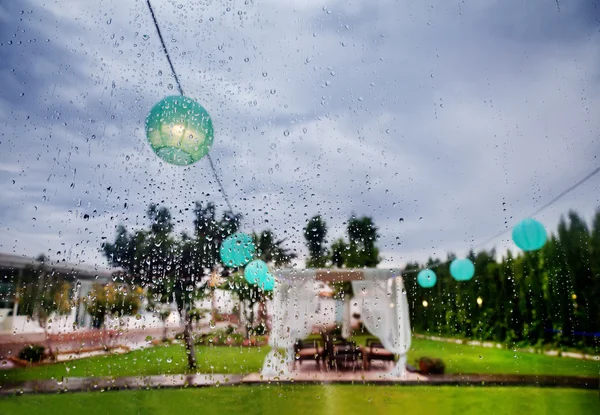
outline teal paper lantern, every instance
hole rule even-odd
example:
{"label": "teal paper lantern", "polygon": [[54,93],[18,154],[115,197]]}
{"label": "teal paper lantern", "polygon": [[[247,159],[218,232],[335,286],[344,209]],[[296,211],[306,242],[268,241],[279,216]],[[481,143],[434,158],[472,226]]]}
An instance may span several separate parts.
{"label": "teal paper lantern", "polygon": [[248,264],[245,268],[244,273],[245,279],[251,284],[255,284],[260,286],[266,283],[270,276],[272,278],[267,265],[264,261],[260,260],[254,260]]}
{"label": "teal paper lantern", "polygon": [[275,279],[272,274],[269,273],[267,277],[264,281],[265,282],[259,286],[266,292],[271,291],[274,289],[275,285]]}
{"label": "teal paper lantern", "polygon": [[475,269],[473,262],[468,259],[456,259],[451,262],[450,268],[450,272],[453,278],[457,281],[467,281],[471,279],[474,275]]}
{"label": "teal paper lantern", "polygon": [[418,273],[417,278],[417,283],[423,288],[430,288],[434,287],[437,281],[437,277],[434,271],[433,271],[429,269],[423,269]]}
{"label": "teal paper lantern", "polygon": [[208,113],[203,107],[193,100],[184,96],[170,96],[163,99],[152,108],[146,120],[146,132],[149,143],[154,152],[162,159],[170,164],[181,165],[189,165],[199,160],[208,153],[213,143],[214,134],[212,121]]}
{"label": "teal paper lantern", "polygon": [[222,243],[220,249],[220,258],[224,265],[228,267],[240,267],[249,263],[253,258],[255,254],[255,246],[251,236],[241,232],[228,236]]}
{"label": "teal paper lantern", "polygon": [[512,237],[515,244],[524,251],[533,251],[538,250],[544,246],[547,240],[547,234],[543,224],[536,220],[531,218],[526,218],[520,222],[513,228]]}

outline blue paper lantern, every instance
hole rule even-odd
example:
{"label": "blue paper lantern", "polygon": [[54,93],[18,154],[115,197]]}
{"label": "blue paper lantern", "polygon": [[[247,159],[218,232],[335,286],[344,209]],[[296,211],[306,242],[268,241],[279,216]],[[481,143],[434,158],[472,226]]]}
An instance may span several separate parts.
{"label": "blue paper lantern", "polygon": [[245,279],[251,284],[255,284],[261,286],[265,284],[269,278],[273,278],[270,273],[268,266],[264,261],[260,260],[254,260],[245,267],[244,274]]}
{"label": "blue paper lantern", "polygon": [[229,236],[222,243],[220,249],[220,256],[224,265],[230,267],[240,267],[249,263],[253,258],[255,254],[255,246],[251,236],[240,232]]}
{"label": "blue paper lantern", "polygon": [[418,273],[417,278],[417,283],[423,288],[431,288],[435,285],[437,281],[437,277],[434,271],[433,271],[429,269],[423,269]]}
{"label": "blue paper lantern", "polygon": [[453,278],[457,281],[467,281],[471,279],[474,275],[475,269],[473,262],[468,259],[456,259],[451,262],[450,268],[450,272]]}
{"label": "blue paper lantern", "polygon": [[524,251],[533,251],[538,250],[545,245],[547,238],[547,234],[543,224],[536,220],[531,218],[526,218],[520,222],[513,228],[512,237],[515,244]]}

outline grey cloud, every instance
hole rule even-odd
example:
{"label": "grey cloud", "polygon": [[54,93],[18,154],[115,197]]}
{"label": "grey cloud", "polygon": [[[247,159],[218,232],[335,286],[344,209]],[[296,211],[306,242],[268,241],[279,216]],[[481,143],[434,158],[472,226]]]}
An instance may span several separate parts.
{"label": "grey cloud", "polygon": [[[458,5],[410,3],[332,3],[325,11],[321,4],[256,3],[227,9],[190,2],[180,9],[174,4],[158,5],[157,14],[186,92],[208,108],[218,129],[212,153],[232,201],[245,216],[247,230],[268,227],[289,238],[290,245],[302,251],[301,230],[307,218],[321,211],[329,221],[332,237],[342,235],[350,212],[373,215],[381,230],[383,254],[391,265],[452,251],[465,253],[469,246],[519,219],[597,165],[599,125],[591,114],[598,113],[598,33],[585,2],[560,7],[542,2],[466,2]],[[11,229],[12,236],[0,236],[2,247],[14,246],[15,229],[22,253],[35,254],[27,241],[71,245],[82,260],[101,262],[97,252],[103,237],[112,238],[114,226],[121,220],[130,227],[144,226],[144,210],[151,200],[172,206],[181,230],[191,226],[191,213],[182,209],[208,197],[224,206],[205,160],[185,169],[161,164],[145,143],[143,121],[154,102],[173,92],[173,82],[144,4],[110,3],[88,8],[30,7],[40,19],[20,22],[18,9],[3,9],[1,14],[12,30],[1,32],[4,39],[18,32],[52,40],[48,43],[1,45],[0,54],[16,71],[0,73],[7,85],[0,110],[7,115],[0,146],[0,183],[3,187],[0,226]],[[550,229],[570,206],[589,214],[599,203],[592,190],[555,207],[544,216]],[[35,205],[39,208],[35,227],[29,224]],[[97,216],[84,223],[81,215],[96,210]],[[47,204],[40,203],[44,187],[51,196]],[[21,98],[19,84],[29,88]],[[18,134],[24,124],[31,134]],[[34,69],[18,70],[25,63]]]}

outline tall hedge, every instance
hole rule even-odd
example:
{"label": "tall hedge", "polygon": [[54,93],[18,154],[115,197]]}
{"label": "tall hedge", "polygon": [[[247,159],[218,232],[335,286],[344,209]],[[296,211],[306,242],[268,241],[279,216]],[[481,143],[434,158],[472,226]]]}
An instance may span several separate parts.
{"label": "tall hedge", "polygon": [[[411,263],[406,270],[420,269],[427,266],[433,268],[438,278],[436,286],[425,290],[416,284],[416,272],[405,274],[405,282],[411,303],[412,326],[418,332],[444,336],[455,336],[500,342],[510,345],[547,345],[599,349],[600,341],[600,209],[593,218],[591,229],[576,212],[569,212],[566,219],[562,218],[557,231],[551,234],[545,246],[540,251],[514,254],[509,251],[499,259],[494,251],[470,252],[470,259],[475,263],[475,275],[471,281],[457,282],[450,275],[449,264],[455,255],[449,254],[447,260],[430,259],[427,264]],[[476,302],[481,297],[481,306]]]}

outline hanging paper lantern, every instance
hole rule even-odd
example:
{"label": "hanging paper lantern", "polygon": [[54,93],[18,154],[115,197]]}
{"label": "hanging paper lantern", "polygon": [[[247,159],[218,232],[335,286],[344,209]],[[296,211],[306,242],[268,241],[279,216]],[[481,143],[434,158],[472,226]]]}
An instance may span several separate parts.
{"label": "hanging paper lantern", "polygon": [[155,153],[166,162],[177,165],[189,165],[199,160],[209,152],[213,142],[213,128],[212,121],[207,111],[200,105],[192,99],[182,96],[170,96],[163,99],[152,108],[146,120],[146,132],[149,143]]}
{"label": "hanging paper lantern", "polygon": [[255,254],[255,246],[251,236],[240,232],[229,236],[222,243],[220,249],[220,256],[224,265],[230,267],[240,267],[245,265],[251,261]]}
{"label": "hanging paper lantern", "polygon": [[456,259],[451,262],[450,268],[450,272],[453,278],[458,281],[465,281],[470,280],[473,276],[475,272],[475,268],[473,263],[468,259]]}
{"label": "hanging paper lantern", "polygon": [[267,265],[264,261],[260,260],[254,260],[248,264],[245,268],[244,273],[245,279],[251,284],[263,285],[267,280],[270,276],[272,278]]}
{"label": "hanging paper lantern", "polygon": [[271,291],[274,289],[275,285],[275,279],[272,274],[269,273],[267,277],[264,281],[265,282],[259,286],[266,292]]}
{"label": "hanging paper lantern", "polygon": [[434,271],[433,271],[429,269],[423,269],[418,273],[417,278],[417,283],[423,288],[431,288],[435,285],[437,281],[437,277]]}
{"label": "hanging paper lantern", "polygon": [[546,231],[542,223],[532,218],[526,218],[520,222],[513,228],[512,237],[515,244],[524,251],[533,251],[538,250],[543,247],[547,239]]}

